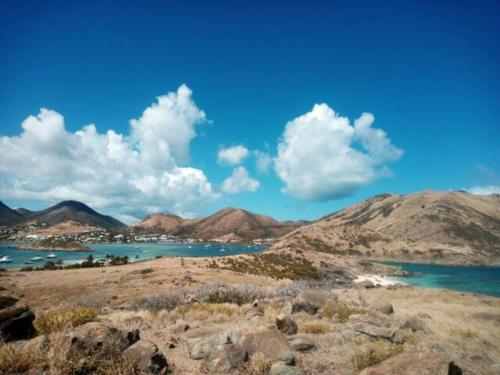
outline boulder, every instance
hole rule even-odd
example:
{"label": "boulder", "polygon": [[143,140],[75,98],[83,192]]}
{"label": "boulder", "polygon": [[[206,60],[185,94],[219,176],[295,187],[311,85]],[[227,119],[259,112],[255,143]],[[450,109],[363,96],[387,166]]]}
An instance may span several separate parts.
{"label": "boulder", "polygon": [[248,358],[248,354],[241,345],[237,344],[222,344],[224,345],[219,345],[212,351],[207,359],[204,367],[208,370],[212,372],[221,373],[227,373],[232,370],[240,368],[246,362]]}
{"label": "boulder", "polygon": [[168,372],[168,364],[164,355],[160,352],[158,348],[153,342],[146,340],[140,340],[135,343],[123,351],[122,354],[123,358],[132,362],[141,373],[150,374],[163,374]]}
{"label": "boulder", "polygon": [[269,371],[269,375],[304,375],[304,373],[300,368],[293,366],[288,365],[283,362],[279,361],[280,362],[275,362],[271,367]]}
{"label": "boulder", "polygon": [[362,370],[359,375],[399,375],[403,374],[408,375],[462,375],[462,370],[451,361],[439,355],[432,353],[404,352],[388,359],[374,366]]}
{"label": "boulder", "polygon": [[389,315],[393,313],[394,311],[394,309],[391,303],[385,302],[387,303],[381,303],[374,306],[374,310],[375,310],[384,314]]}
{"label": "boulder", "polygon": [[296,360],[294,355],[290,353],[288,353],[278,358],[278,361],[283,362],[287,365],[292,366],[293,366],[296,364]]}
{"label": "boulder", "polygon": [[314,349],[316,345],[313,341],[307,338],[303,337],[296,337],[290,341],[290,344],[293,349],[297,351],[304,352]]}
{"label": "boulder", "polygon": [[384,339],[392,341],[393,335],[394,337],[395,332],[389,328],[376,326],[374,325],[364,323],[360,323],[355,326],[356,331],[360,333],[365,334],[371,337],[379,339]]}
{"label": "boulder", "polygon": [[372,282],[368,280],[363,280],[365,281],[357,282],[356,284],[357,286],[362,287],[368,289],[374,288],[375,286],[376,285]]}
{"label": "boulder", "polygon": [[61,347],[64,353],[67,358],[73,357],[82,358],[97,355],[103,357],[120,353],[132,345],[139,339],[139,335],[137,331],[125,332],[99,322],[91,322],[75,328],[67,333],[63,334]]}
{"label": "boulder", "polygon": [[291,319],[282,314],[276,317],[276,325],[278,329],[278,330],[287,335],[293,335],[297,333],[298,331],[298,327],[296,323]]}
{"label": "boulder", "polygon": [[402,324],[401,328],[405,329],[409,329],[414,332],[419,331],[426,331],[426,325],[424,321],[416,316],[413,316],[409,318]]}
{"label": "boulder", "polygon": [[292,314],[301,312],[305,312],[311,315],[313,315],[317,313],[319,309],[319,307],[309,302],[305,301],[299,301],[301,302],[297,302],[292,305]]}
{"label": "boulder", "polygon": [[242,341],[242,345],[245,350],[250,356],[256,353],[260,352],[272,360],[276,360],[281,357],[290,353],[290,347],[288,341],[284,335],[275,329],[269,329],[261,329],[246,335]]}
{"label": "boulder", "polygon": [[194,339],[190,341],[189,346],[189,353],[191,358],[197,360],[204,359],[208,357],[215,348],[216,346],[226,344],[236,343],[238,340],[236,333],[230,329],[220,333],[206,336]]}
{"label": "boulder", "polygon": [[0,313],[0,337],[4,341],[24,340],[33,337],[35,334],[35,330],[33,326],[33,322],[35,318],[35,314],[25,305],[14,305],[1,310]]}

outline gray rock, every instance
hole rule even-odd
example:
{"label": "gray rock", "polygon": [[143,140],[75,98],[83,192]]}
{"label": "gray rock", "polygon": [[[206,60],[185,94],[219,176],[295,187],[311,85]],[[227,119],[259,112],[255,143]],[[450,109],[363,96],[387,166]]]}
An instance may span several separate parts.
{"label": "gray rock", "polygon": [[292,305],[292,314],[301,312],[305,312],[311,315],[313,315],[317,313],[319,309],[319,307],[309,302],[303,301],[299,301],[301,302],[297,302]]}
{"label": "gray rock", "polygon": [[289,318],[284,315],[280,315],[276,317],[276,325],[278,329],[278,330],[287,335],[292,335],[297,334],[298,330],[298,328],[297,324],[293,320]]}
{"label": "gray rock", "polygon": [[291,340],[290,343],[291,346],[294,350],[303,352],[311,350],[315,348],[315,343],[311,340],[307,338],[302,337],[298,337]]}
{"label": "gray rock", "polygon": [[374,288],[376,286],[372,282],[368,280],[366,280],[356,283],[357,286],[362,287],[368,289]]}
{"label": "gray rock", "polygon": [[248,359],[248,355],[241,345],[237,344],[222,344],[224,345],[219,345],[212,351],[210,355],[207,359],[204,367],[208,370],[213,372],[222,373],[226,373],[232,370],[240,368]]}
{"label": "gray rock", "polygon": [[191,358],[196,360],[208,358],[212,351],[219,345],[235,343],[239,340],[236,334],[233,330],[229,329],[221,333],[207,336],[193,340],[191,342],[189,346],[189,353]]}
{"label": "gray rock", "polygon": [[287,365],[289,366],[293,366],[296,364],[296,360],[294,355],[290,353],[288,353],[283,355],[278,358],[278,361],[283,362]]}
{"label": "gray rock", "polygon": [[275,362],[271,367],[269,371],[269,375],[304,375],[304,373],[300,368],[293,366],[286,365],[284,362]]}
{"label": "gray rock", "polygon": [[168,372],[168,363],[165,357],[154,343],[147,340],[140,340],[122,352],[122,357],[133,362],[141,373],[158,374],[163,374]]}
{"label": "gray rock", "polygon": [[401,328],[406,329],[410,329],[414,332],[419,331],[426,331],[426,325],[424,321],[419,318],[415,316],[412,316],[405,321],[401,327]]}
{"label": "gray rock", "polygon": [[357,332],[365,334],[371,337],[377,338],[377,339],[381,338],[386,339],[392,341],[392,339],[394,335],[394,331],[389,328],[381,327],[368,324],[364,323],[360,323],[355,326],[355,328]]}
{"label": "gray rock", "polygon": [[382,303],[375,306],[375,310],[384,314],[390,315],[391,314],[394,312],[394,309],[391,303],[385,302],[387,303]]}
{"label": "gray rock", "polygon": [[260,329],[255,332],[247,334],[242,341],[243,347],[250,356],[256,353],[260,352],[272,360],[275,360],[280,357],[287,354],[291,351],[288,341],[284,335],[275,329],[269,329]]}
{"label": "gray rock", "polygon": [[0,312],[0,338],[4,341],[25,340],[31,338],[35,335],[35,330],[33,326],[33,322],[35,318],[35,314],[25,305],[15,305],[2,309]]}

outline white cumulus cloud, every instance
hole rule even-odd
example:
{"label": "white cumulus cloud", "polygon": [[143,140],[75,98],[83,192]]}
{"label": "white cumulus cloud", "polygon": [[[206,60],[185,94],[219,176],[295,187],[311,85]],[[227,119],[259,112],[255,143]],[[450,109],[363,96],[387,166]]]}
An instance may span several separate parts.
{"label": "white cumulus cloud", "polygon": [[241,164],[244,159],[248,156],[249,152],[245,146],[241,145],[237,145],[232,147],[224,148],[220,149],[217,156],[218,163],[222,164],[237,165]]}
{"label": "white cumulus cloud", "polygon": [[222,185],[222,192],[229,194],[235,194],[246,191],[249,192],[255,192],[260,186],[260,182],[250,177],[247,171],[244,167],[241,166],[234,169],[232,175],[225,180]]}
{"label": "white cumulus cloud", "polygon": [[500,194],[500,186],[496,185],[486,185],[484,186],[478,186],[472,187],[468,189],[464,189],[472,194],[477,195],[483,195]]}
{"label": "white cumulus cloud", "polygon": [[326,104],[316,104],[311,111],[287,123],[281,140],[278,146],[278,153],[274,160],[274,167],[278,176],[285,184],[283,191],[296,198],[313,201],[324,201],[349,196],[358,188],[367,184],[378,178],[386,176],[390,173],[386,164],[397,160],[402,156],[403,151],[393,146],[384,131],[372,127],[374,120],[373,114],[365,113],[358,119],[352,125],[347,117],[342,117]]}
{"label": "white cumulus cloud", "polygon": [[203,203],[217,198],[218,194],[213,189],[202,170],[185,166],[189,159],[191,141],[196,135],[195,126],[205,120],[205,113],[198,108],[192,98],[192,91],[183,84],[177,91],[158,97],[156,102],[146,109],[140,118],[131,120],[129,134],[119,134],[112,130],[100,134],[94,124],[88,125],[73,133],[66,130],[63,116],[55,111],[42,108],[38,116],[29,116],[21,125],[22,133],[18,136],[0,138],[0,195],[6,199],[23,200],[36,200],[50,202],[66,199],[80,200],[98,209],[109,208],[122,217],[138,217],[151,211],[164,210],[184,215],[192,214]]}

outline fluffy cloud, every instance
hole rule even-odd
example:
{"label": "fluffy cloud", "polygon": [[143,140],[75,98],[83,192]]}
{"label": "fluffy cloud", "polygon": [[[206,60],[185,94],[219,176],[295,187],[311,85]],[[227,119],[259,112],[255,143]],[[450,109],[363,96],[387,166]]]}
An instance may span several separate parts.
{"label": "fluffy cloud", "polygon": [[241,145],[237,145],[232,147],[227,148],[223,148],[219,150],[217,158],[219,163],[222,164],[237,165],[241,164],[244,159],[248,156],[249,152],[245,146]]}
{"label": "fluffy cloud", "polygon": [[177,91],[159,97],[157,102],[146,109],[140,118],[131,120],[129,134],[119,134],[112,130],[103,134],[99,133],[93,123],[74,133],[66,131],[63,116],[54,111],[43,108],[37,116],[29,116],[21,125],[23,130],[20,136],[0,137],[0,195],[7,199],[26,199],[52,202],[64,199],[80,200],[96,208],[111,208],[124,217],[136,217],[152,211],[166,210],[183,215],[189,215],[205,202],[217,198],[218,194],[214,192],[203,171],[184,166],[189,159],[190,143],[196,134],[195,125],[205,120],[205,114],[193,103],[191,90],[183,84]]}
{"label": "fluffy cloud", "polygon": [[258,151],[254,151],[253,153],[255,158],[256,166],[257,171],[261,173],[267,173],[272,163],[272,157],[268,154],[264,152]]}
{"label": "fluffy cloud", "polygon": [[247,171],[244,167],[241,166],[234,169],[232,175],[223,182],[222,187],[222,191],[228,194],[235,194],[246,191],[253,192],[257,190],[261,184],[256,180],[250,177]]}
{"label": "fluffy cloud", "polygon": [[478,195],[500,194],[500,186],[494,185],[488,185],[484,186],[477,186],[467,189],[463,189],[473,194]]}
{"label": "fluffy cloud", "polygon": [[386,164],[398,160],[402,155],[403,151],[393,146],[383,130],[372,128],[374,118],[372,114],[365,113],[351,125],[348,118],[339,116],[332,108],[325,104],[316,104],[311,111],[287,123],[282,139],[278,145],[278,153],[274,161],[275,170],[280,179],[285,183],[284,192],[296,198],[314,201],[324,201],[349,196],[358,188],[363,186],[378,178],[386,176],[390,173]]}

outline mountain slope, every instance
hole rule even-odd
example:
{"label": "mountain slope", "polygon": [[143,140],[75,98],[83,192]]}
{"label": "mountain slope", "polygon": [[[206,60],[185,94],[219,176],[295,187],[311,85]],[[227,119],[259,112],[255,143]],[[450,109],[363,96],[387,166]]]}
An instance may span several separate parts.
{"label": "mountain slope", "polygon": [[500,261],[500,195],[477,196],[464,192],[440,192],[428,191],[409,195],[396,195],[386,194],[373,197],[353,206],[325,217],[314,223],[299,229],[285,236],[273,249],[298,249],[313,250],[336,254],[359,254],[366,256],[405,259],[460,262],[481,262]]}
{"label": "mountain slope", "polygon": [[64,201],[42,211],[36,212],[30,215],[24,216],[25,221],[30,222],[45,223],[50,226],[62,223],[68,221],[72,221],[80,224],[107,229],[115,229],[124,227],[126,225],[110,216],[102,215],[81,202],[73,201]]}
{"label": "mountain slope", "polygon": [[23,220],[23,219],[22,215],[17,212],[6,205],[2,202],[0,200],[0,226],[9,226],[14,225],[18,223]]}
{"label": "mountain slope", "polygon": [[204,239],[213,239],[231,235],[234,238],[238,238],[247,240],[260,238],[279,237],[304,224],[301,222],[280,222],[270,217],[256,214],[245,210],[233,208],[225,208],[212,215],[198,219],[186,220],[173,215],[159,214],[149,216],[139,223],[134,226],[134,231],[141,231],[149,233],[162,233],[175,235],[185,237]]}
{"label": "mountain slope", "polygon": [[19,207],[21,208],[17,208],[13,211],[15,211],[19,214],[23,216],[29,215],[34,213],[34,211],[29,210],[25,208]]}

